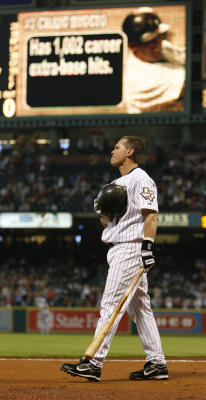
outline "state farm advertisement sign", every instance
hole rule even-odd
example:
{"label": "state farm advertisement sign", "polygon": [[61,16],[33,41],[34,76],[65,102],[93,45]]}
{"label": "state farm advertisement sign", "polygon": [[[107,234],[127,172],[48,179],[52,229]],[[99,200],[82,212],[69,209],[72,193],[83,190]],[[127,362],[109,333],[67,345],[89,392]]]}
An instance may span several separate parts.
{"label": "state farm advertisement sign", "polygon": [[[66,309],[52,309],[51,307],[50,311],[53,317],[50,319],[51,327],[51,331],[68,332],[94,332],[99,318],[99,311],[94,309],[88,310],[89,309],[84,310],[74,309],[70,310]],[[40,311],[39,309],[27,309],[27,331],[39,331],[38,319]],[[130,331],[130,325],[129,318],[127,313],[125,313],[119,324],[118,328],[118,332],[127,333]]]}
{"label": "state farm advertisement sign", "polygon": [[205,334],[206,330],[206,313],[203,313],[202,316],[202,332],[204,332]]}
{"label": "state farm advertisement sign", "polygon": [[158,328],[160,332],[177,332],[192,333],[196,333],[201,332],[201,315],[200,313],[186,312],[156,312],[154,313]]}

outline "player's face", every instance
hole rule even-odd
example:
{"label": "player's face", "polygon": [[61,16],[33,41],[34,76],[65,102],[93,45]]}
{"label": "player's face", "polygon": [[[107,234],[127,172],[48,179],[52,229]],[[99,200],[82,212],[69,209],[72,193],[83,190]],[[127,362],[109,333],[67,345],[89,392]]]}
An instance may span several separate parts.
{"label": "player's face", "polygon": [[163,37],[164,36],[160,36],[148,43],[140,46],[137,46],[134,50],[134,55],[139,58],[143,61],[151,63],[157,62],[161,60],[163,58],[161,48]]}
{"label": "player's face", "polygon": [[118,141],[111,153],[112,157],[111,158],[111,164],[112,166],[116,166],[118,167],[122,165],[128,156],[128,150],[125,146],[126,140],[122,139],[123,140]]}

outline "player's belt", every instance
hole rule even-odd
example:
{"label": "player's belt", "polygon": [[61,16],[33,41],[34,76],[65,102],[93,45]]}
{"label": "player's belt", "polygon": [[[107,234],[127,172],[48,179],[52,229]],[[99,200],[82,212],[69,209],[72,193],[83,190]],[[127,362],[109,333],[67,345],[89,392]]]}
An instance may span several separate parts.
{"label": "player's belt", "polygon": [[128,242],[122,242],[110,243],[112,242],[107,243],[109,247],[110,248],[120,244],[129,243],[134,243],[132,244],[137,243],[142,243],[142,239],[139,239],[134,241]]}
{"label": "player's belt", "polygon": [[110,248],[120,244],[123,244],[125,242],[117,242],[115,243],[108,243],[109,247]]}

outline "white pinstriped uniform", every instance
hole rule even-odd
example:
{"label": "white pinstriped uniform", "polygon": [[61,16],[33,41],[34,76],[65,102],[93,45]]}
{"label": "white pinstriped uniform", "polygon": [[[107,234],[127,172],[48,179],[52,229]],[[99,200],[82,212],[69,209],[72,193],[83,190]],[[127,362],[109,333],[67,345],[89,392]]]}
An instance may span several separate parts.
{"label": "white pinstriped uniform", "polygon": [[[127,187],[128,201],[127,211],[119,220],[115,219],[107,225],[102,234],[102,241],[106,243],[112,243],[115,245],[109,249],[107,256],[109,267],[107,279],[101,304],[100,315],[95,334],[96,335],[100,328],[112,313],[132,281],[136,275],[141,264],[141,247],[144,231],[144,220],[141,209],[149,209],[158,211],[157,196],[157,190],[154,182],[145,171],[138,167],[112,182]],[[121,318],[127,309],[130,316],[136,324],[138,332],[142,345],[147,356],[146,361],[151,361],[160,364],[165,364],[165,360],[161,345],[159,333],[150,304],[150,298],[147,293],[148,289],[147,274],[144,272],[138,284],[123,306],[111,329],[96,353],[92,362],[94,365],[101,367],[110,347],[111,341],[115,333]]]}

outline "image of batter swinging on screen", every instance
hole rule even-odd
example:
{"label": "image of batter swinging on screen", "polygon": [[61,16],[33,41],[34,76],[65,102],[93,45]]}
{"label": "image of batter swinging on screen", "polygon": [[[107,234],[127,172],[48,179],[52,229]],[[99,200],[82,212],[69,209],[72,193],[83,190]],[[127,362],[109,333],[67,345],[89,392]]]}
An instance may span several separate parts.
{"label": "image of batter swinging on screen", "polygon": [[144,142],[137,136],[124,136],[117,143],[111,153],[111,165],[119,169],[121,177],[111,183],[122,186],[127,189],[127,205],[126,212],[120,217],[109,218],[102,213],[97,200],[94,201],[94,210],[99,216],[104,229],[102,235],[102,241],[109,245],[107,260],[109,267],[108,273],[100,309],[100,314],[95,333],[95,337],[104,324],[110,317],[139,270],[143,265],[144,271],[136,286],[127,299],[107,335],[92,358],[81,357],[79,364],[63,364],[61,369],[71,375],[83,377],[95,381],[100,380],[102,366],[110,348],[111,342],[120,321],[126,310],[131,318],[135,323],[146,357],[146,363],[143,369],[130,373],[129,380],[168,379],[168,371],[157,326],[151,307],[148,291],[147,272],[155,264],[154,249],[154,242],[156,234],[158,206],[156,185],[150,177],[139,165],[145,152]]}
{"label": "image of batter swinging on screen", "polygon": [[128,56],[126,64],[125,79],[125,102],[128,113],[158,112],[165,111],[183,111],[184,107],[183,102],[184,98],[185,78],[185,47],[178,47],[170,41],[168,35],[171,35],[171,30],[169,24],[162,22],[159,16],[149,7],[140,7],[127,16],[123,22],[122,28],[127,37],[128,43]]}

